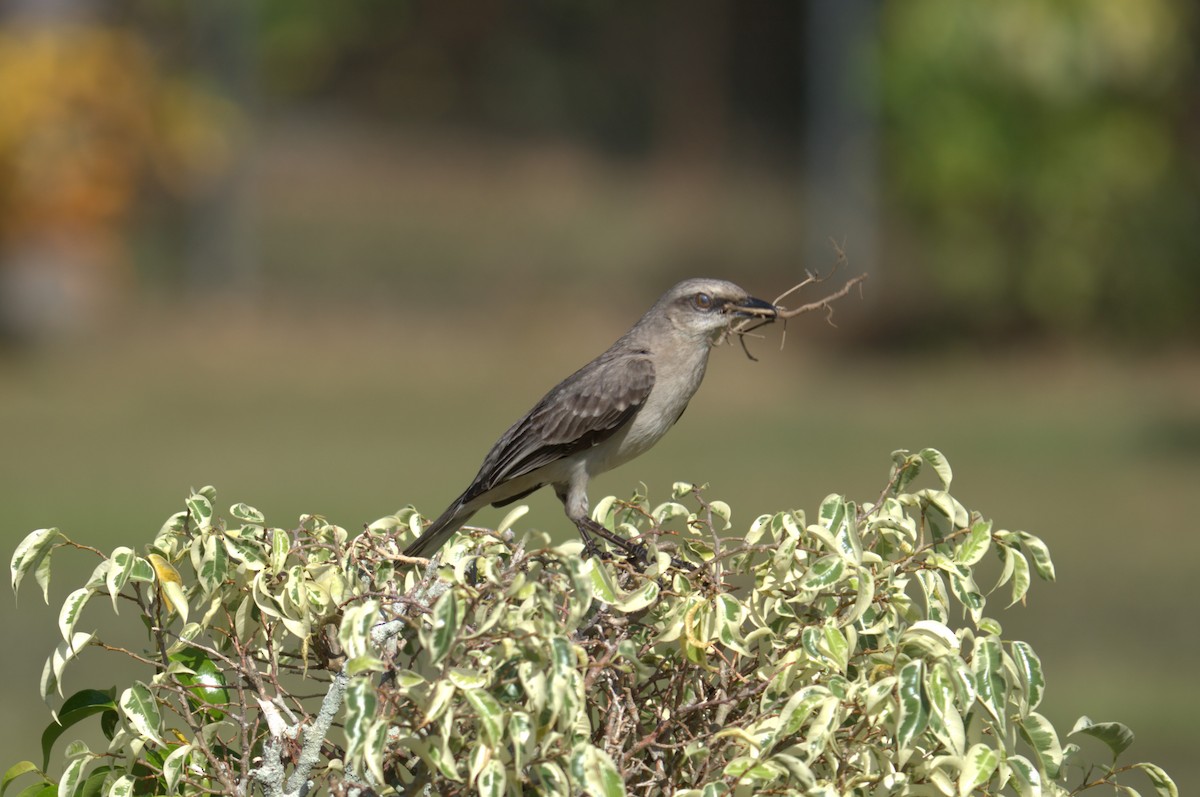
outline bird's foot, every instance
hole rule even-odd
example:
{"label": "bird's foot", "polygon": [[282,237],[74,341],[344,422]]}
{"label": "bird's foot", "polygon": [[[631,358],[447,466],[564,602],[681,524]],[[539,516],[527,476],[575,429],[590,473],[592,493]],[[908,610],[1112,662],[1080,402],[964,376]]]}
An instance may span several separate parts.
{"label": "bird's foot", "polygon": [[649,564],[649,547],[643,543],[626,542],[624,546],[627,562],[642,570]]}
{"label": "bird's foot", "polygon": [[582,556],[586,559],[596,556],[602,560],[608,560],[612,558],[610,553],[599,545],[593,536],[580,534],[583,539],[583,547]]}
{"label": "bird's foot", "polygon": [[584,556],[597,555],[604,559],[611,559],[612,555],[600,548],[596,541],[598,537],[621,551],[626,555],[629,562],[639,566],[644,566],[648,561],[648,549],[646,545],[633,542],[617,535],[590,518],[585,518],[576,524],[584,544]]}

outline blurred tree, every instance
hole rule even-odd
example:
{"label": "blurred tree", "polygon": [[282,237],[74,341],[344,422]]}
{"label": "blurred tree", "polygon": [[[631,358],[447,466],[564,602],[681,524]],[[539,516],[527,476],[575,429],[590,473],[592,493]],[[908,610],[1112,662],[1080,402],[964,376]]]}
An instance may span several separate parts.
{"label": "blurred tree", "polygon": [[158,70],[153,52],[137,33],[123,28],[53,20],[16,23],[0,30],[0,174],[0,331],[26,337],[86,324],[101,306],[113,299],[131,266],[125,233],[141,189],[150,182],[176,197],[186,195],[219,175],[228,163],[230,122],[236,117],[235,109],[195,83]]}
{"label": "blurred tree", "polygon": [[1197,67],[1190,29],[1195,22],[1192,4],[1181,0],[1147,0],[1137,3],[1019,0],[996,4],[964,4],[946,0],[918,0],[886,5],[883,79],[892,197],[907,254],[925,274],[908,282],[933,290],[968,331],[997,333],[1028,331],[1084,332],[1102,330],[1153,338],[1197,327],[1193,300],[1200,290],[1200,251],[1195,230],[1200,213],[1200,158],[1195,147]]}

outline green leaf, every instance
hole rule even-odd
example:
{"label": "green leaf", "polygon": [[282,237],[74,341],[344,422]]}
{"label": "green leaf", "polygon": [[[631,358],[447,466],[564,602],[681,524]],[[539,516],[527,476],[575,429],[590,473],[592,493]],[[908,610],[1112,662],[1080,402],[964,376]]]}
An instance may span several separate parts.
{"label": "green leaf", "polygon": [[168,794],[175,794],[178,789],[178,784],[192,749],[191,744],[182,744],[169,754],[163,762],[162,767],[163,781]]}
{"label": "green leaf", "polygon": [[132,797],[135,783],[133,777],[129,775],[122,775],[111,783],[107,791],[106,797]]}
{"label": "green leaf", "polygon": [[286,570],[286,561],[291,549],[291,537],[285,529],[275,528],[271,530],[271,545],[269,561],[270,571],[276,575]]}
{"label": "green leaf", "polygon": [[69,696],[58,711],[58,720],[49,724],[44,730],[41,739],[41,747],[43,755],[43,768],[48,770],[51,751],[55,742],[68,729],[84,719],[107,710],[114,710],[116,706],[111,693],[92,689],[84,689]]}
{"label": "green leaf", "polygon": [[949,490],[952,479],[952,471],[949,462],[939,450],[931,448],[925,448],[920,451],[917,456],[925,463],[933,467],[935,472],[940,480],[942,485],[942,490]]}
{"label": "green leaf", "polygon": [[84,757],[80,756],[70,761],[64,769],[57,785],[57,794],[61,797],[73,797],[82,779],[84,767],[94,759],[90,757]]}
{"label": "green leaf", "polygon": [[2,797],[11,783],[18,778],[26,774],[36,772],[42,777],[45,782],[49,782],[35,764],[27,760],[25,760],[11,766],[0,779],[0,797]]}
{"label": "green leaf", "polygon": [[1179,792],[1175,783],[1160,766],[1150,763],[1139,763],[1132,766],[1135,768],[1140,769],[1146,773],[1154,787],[1158,797],[1179,797]]}
{"label": "green leaf", "polygon": [[1129,727],[1119,722],[1094,722],[1085,715],[1079,718],[1067,736],[1079,734],[1090,736],[1103,742],[1112,752],[1114,761],[1134,742],[1134,734]]}
{"label": "green leaf", "polygon": [[579,745],[573,752],[571,759],[571,770],[576,780],[582,782],[585,790],[592,797],[625,797],[624,779],[607,753],[587,743]]}
{"label": "green leaf", "polygon": [[929,620],[945,624],[948,620],[949,608],[949,599],[944,579],[939,572],[932,570],[919,570],[916,574],[918,582],[922,589],[926,605],[926,612]]}
{"label": "green leaf", "polygon": [[211,595],[219,588],[228,576],[229,572],[229,554],[225,544],[219,536],[215,534],[204,536],[201,562],[198,571],[199,582],[204,595]]}
{"label": "green leaf", "polygon": [[119,705],[128,722],[139,735],[154,742],[160,746],[165,745],[159,734],[161,723],[161,716],[157,702],[146,685],[139,681],[123,692],[119,701]]}
{"label": "green leaf", "polygon": [[209,498],[199,493],[193,493],[185,502],[190,520],[194,529],[203,531],[210,528],[213,515],[213,507]]}
{"label": "green leaf", "polygon": [[479,718],[487,742],[494,747],[499,746],[504,740],[505,719],[503,709],[493,696],[485,690],[479,689],[473,689],[462,692]]}
{"label": "green leaf", "polygon": [[229,511],[230,515],[237,520],[243,523],[258,525],[265,525],[265,516],[261,511],[244,503],[239,502],[232,505]]}
{"label": "green leaf", "polygon": [[447,590],[438,600],[433,608],[431,625],[421,627],[422,640],[429,654],[431,664],[437,664],[448,654],[457,637],[460,621],[458,597],[454,590]]}
{"label": "green leaf", "polygon": [[1012,563],[1012,586],[1010,606],[1023,601],[1031,585],[1030,570],[1028,560],[1021,551],[1006,549],[1006,555]]}
{"label": "green leaf", "polygon": [[1051,723],[1043,716],[1034,711],[1017,721],[1022,736],[1035,752],[1039,768],[1050,781],[1058,777],[1063,758],[1062,748],[1057,735]]}
{"label": "green leaf", "polygon": [[1020,797],[1042,797],[1042,780],[1038,771],[1027,759],[1019,755],[1010,755],[1004,760],[1016,784],[1016,791]]}
{"label": "green leaf", "polygon": [[592,590],[596,598],[609,605],[616,603],[620,592],[613,580],[611,571],[596,557],[588,560],[585,566],[589,570],[592,584]]}
{"label": "green leaf", "polygon": [[840,556],[830,554],[816,560],[809,569],[801,581],[801,588],[807,590],[820,590],[839,582],[845,570],[845,560]]}
{"label": "green leaf", "polygon": [[1002,651],[1000,642],[996,637],[986,636],[976,640],[971,662],[978,698],[1001,730],[1006,727],[1006,684],[1003,674]]}
{"label": "green leaf", "polygon": [[75,626],[83,609],[93,593],[90,589],[83,587],[73,591],[66,597],[61,608],[58,621],[60,632],[64,640],[71,640]]}
{"label": "green leaf", "polygon": [[[338,634],[338,639],[346,656],[351,659],[370,654],[370,638],[371,630],[378,621],[380,608],[377,600],[369,599],[345,608]],[[442,596],[453,594],[449,591]]]}
{"label": "green leaf", "polygon": [[110,557],[110,564],[106,574],[106,587],[109,593],[115,614],[119,613],[118,602],[118,596],[128,582],[132,574],[137,558],[133,550],[127,547],[122,546],[115,549]]}
{"label": "green leaf", "polygon": [[1014,641],[1010,643],[1011,657],[1021,682],[1023,702],[1026,710],[1035,709],[1040,703],[1045,690],[1045,680],[1040,659],[1029,644],[1021,641]]}
{"label": "green leaf", "polygon": [[452,681],[447,679],[436,682],[430,691],[427,704],[424,709],[425,719],[426,724],[436,721],[448,707],[457,690]]}
{"label": "green leaf", "polygon": [[849,653],[849,644],[845,635],[834,624],[830,623],[824,626],[819,648],[838,671],[844,673],[848,665]]}
{"label": "green leaf", "polygon": [[11,559],[10,568],[12,590],[16,593],[22,580],[29,571],[34,570],[36,582],[42,587],[44,600],[48,603],[49,561],[48,556],[58,541],[63,536],[57,528],[45,528],[36,530],[27,535],[18,545]]}
{"label": "green leaf", "polygon": [[351,761],[360,761],[365,751],[369,728],[376,722],[378,699],[374,688],[369,678],[352,678],[345,692],[345,729],[347,758]]}
{"label": "green leaf", "polygon": [[1043,580],[1051,582],[1055,581],[1055,569],[1050,557],[1048,548],[1041,539],[1027,532],[1017,531],[1022,546],[1032,560],[1035,570]]}
{"label": "green leaf", "polygon": [[926,689],[930,704],[930,728],[954,755],[963,756],[966,749],[966,738],[964,722],[956,705],[957,689],[948,665],[940,662],[931,668],[926,681]]}
{"label": "green leaf", "polygon": [[904,665],[898,673],[898,706],[896,735],[899,759],[903,764],[914,751],[913,741],[927,728],[929,713],[929,706],[924,690],[925,665],[923,660],[915,659]]}
{"label": "green leaf", "polygon": [[538,794],[551,795],[555,797],[568,797],[573,794],[569,781],[562,769],[554,761],[541,761],[532,766],[533,779],[538,789]]}
{"label": "green leaf", "polygon": [[507,787],[506,771],[503,763],[497,758],[492,758],[482,768],[476,782],[477,790],[480,797],[503,797]]}
{"label": "green leaf", "polygon": [[265,570],[268,563],[261,544],[254,540],[241,537],[234,537],[227,534],[222,539],[230,558],[243,564],[247,570],[254,571]]}
{"label": "green leaf", "polygon": [[508,727],[508,736],[511,741],[514,769],[519,772],[523,770],[529,754],[532,750],[531,742],[534,738],[534,726],[530,715],[522,711],[513,711],[509,718]]}
{"label": "green leaf", "polygon": [[981,561],[989,549],[991,542],[991,521],[981,521],[974,522],[967,536],[954,552],[954,561],[959,564],[971,567]]}
{"label": "green leaf", "polygon": [[969,570],[964,568],[949,571],[949,579],[951,590],[970,615],[976,624],[980,622],[985,604],[985,599],[970,574]]}
{"label": "green leaf", "polygon": [[47,779],[44,783],[36,783],[26,787],[17,793],[15,797],[56,797],[57,793],[57,784]]}
{"label": "green leaf", "polygon": [[966,797],[989,781],[999,765],[1000,757],[997,751],[981,743],[972,746],[964,756],[963,765],[958,778],[958,797]]}
{"label": "green leaf", "polygon": [[46,699],[51,693],[58,691],[61,695],[61,677],[66,665],[95,638],[95,633],[76,632],[70,640],[59,643],[52,655],[46,661],[41,678],[40,687],[41,698]]}
{"label": "green leaf", "polygon": [[641,611],[657,601],[660,589],[657,581],[648,580],[640,587],[624,594],[611,604],[613,608],[623,613],[633,613]]}

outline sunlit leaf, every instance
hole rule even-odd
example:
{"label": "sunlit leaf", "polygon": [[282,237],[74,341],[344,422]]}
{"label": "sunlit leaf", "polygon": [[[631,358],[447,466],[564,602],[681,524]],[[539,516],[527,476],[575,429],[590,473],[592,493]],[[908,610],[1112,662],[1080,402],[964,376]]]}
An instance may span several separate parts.
{"label": "sunlit leaf", "polygon": [[148,687],[139,681],[122,693],[118,704],[128,723],[137,733],[161,746],[164,744],[160,735],[161,715],[157,702]]}
{"label": "sunlit leaf", "polygon": [[1043,716],[1035,712],[1031,712],[1019,719],[1017,724],[1022,736],[1034,751],[1041,771],[1051,780],[1057,778],[1063,759],[1063,752],[1057,735],[1051,723]]}
{"label": "sunlit leaf", "polygon": [[1107,746],[1112,753],[1114,762],[1134,741],[1134,734],[1129,727],[1119,722],[1095,722],[1085,715],[1077,720],[1068,735],[1083,734],[1099,740]]}
{"label": "sunlit leaf", "polygon": [[1171,777],[1160,766],[1150,763],[1137,763],[1133,767],[1143,771],[1149,778],[1158,797],[1180,797],[1177,786]]}
{"label": "sunlit leaf", "polygon": [[16,593],[23,578],[32,570],[38,583],[42,588],[44,600],[48,603],[49,567],[49,555],[62,536],[57,528],[43,528],[31,532],[19,543],[11,559],[10,568],[12,590]]}
{"label": "sunlit leaf", "polygon": [[913,751],[913,742],[926,728],[929,715],[929,706],[924,690],[925,665],[923,660],[917,659],[904,665],[899,672],[898,685],[898,707],[896,736],[899,753],[902,762],[908,758]]}

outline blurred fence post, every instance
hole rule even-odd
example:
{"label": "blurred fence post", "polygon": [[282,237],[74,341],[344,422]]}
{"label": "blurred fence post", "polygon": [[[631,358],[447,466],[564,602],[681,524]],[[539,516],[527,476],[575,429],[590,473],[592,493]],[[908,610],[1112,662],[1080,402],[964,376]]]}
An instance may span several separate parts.
{"label": "blurred fence post", "polygon": [[879,3],[875,0],[807,0],[802,47],[805,57],[805,134],[804,138],[805,224],[805,267],[823,272],[834,259],[829,241],[834,238],[844,249],[854,272],[878,272],[878,119]]}
{"label": "blurred fence post", "polygon": [[192,6],[190,21],[197,68],[209,76],[223,96],[237,106],[243,121],[240,129],[231,138],[233,149],[229,165],[206,191],[193,199],[188,227],[186,286],[190,293],[254,293],[259,283],[258,251],[253,234],[254,196],[254,167],[255,75],[253,65],[254,24],[251,5],[237,0],[209,0]]}

